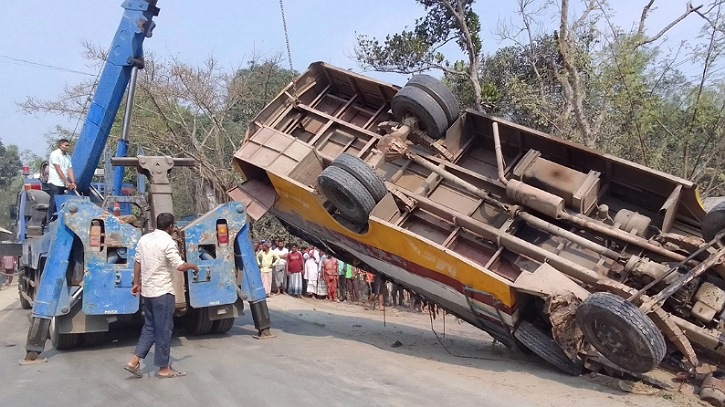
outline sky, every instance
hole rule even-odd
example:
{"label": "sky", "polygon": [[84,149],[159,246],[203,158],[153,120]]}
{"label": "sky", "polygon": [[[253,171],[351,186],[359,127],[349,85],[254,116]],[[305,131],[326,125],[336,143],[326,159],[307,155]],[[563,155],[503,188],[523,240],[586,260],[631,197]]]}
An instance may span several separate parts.
{"label": "sky", "polygon": [[[78,121],[41,113],[26,114],[16,105],[30,97],[51,101],[62,94],[64,88],[96,76],[99,68],[90,66],[82,55],[84,40],[105,47],[111,42],[122,15],[121,0],[24,0],[4,3],[0,19],[0,138],[4,144],[15,144],[40,156],[48,150],[46,137],[58,124],[73,129]],[[145,39],[144,49],[162,58],[173,57],[190,64],[200,63],[211,56],[230,67],[238,67],[256,53],[269,56],[286,55],[285,39],[278,1],[221,0],[205,1],[177,0],[173,1],[159,0],[160,14],[155,20],[157,25],[152,38]],[[414,19],[423,15],[423,8],[411,0],[284,0],[294,70],[303,71],[311,62],[322,61],[358,72],[363,72],[352,57],[356,35],[365,34],[378,38],[414,25]],[[474,4],[483,25],[484,52],[493,53],[501,44],[494,34],[498,24],[515,18],[515,0],[479,0]],[[659,0],[660,5],[651,18],[653,32],[684,10],[685,0]],[[626,25],[637,19],[646,0],[611,0],[619,23]],[[685,40],[695,35],[700,22],[691,18],[669,34],[676,39]],[[407,77],[400,75],[365,73],[376,78],[400,85],[405,83]]]}

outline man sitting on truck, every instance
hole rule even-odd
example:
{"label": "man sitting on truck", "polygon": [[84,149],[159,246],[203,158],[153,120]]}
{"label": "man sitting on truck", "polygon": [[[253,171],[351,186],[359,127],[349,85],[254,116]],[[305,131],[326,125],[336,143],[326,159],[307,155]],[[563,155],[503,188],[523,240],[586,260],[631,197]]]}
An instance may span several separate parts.
{"label": "man sitting on truck", "polygon": [[134,268],[134,276],[131,292],[134,296],[141,295],[144,318],[144,323],[139,340],[132,357],[124,369],[138,377],[142,377],[140,361],[146,357],[152,345],[155,345],[154,363],[159,369],[158,376],[164,378],[183,377],[185,373],[173,369],[170,365],[170,344],[173,328],[173,320],[175,309],[175,294],[172,281],[174,270],[184,272],[193,269],[195,274],[199,272],[198,266],[184,261],[179,254],[177,244],[171,236],[174,229],[174,216],[169,213],[162,213],[157,216],[155,230],[141,237],[137,244]]}
{"label": "man sitting on truck", "polygon": [[50,223],[56,210],[56,206],[54,196],[64,194],[68,190],[75,190],[76,186],[75,184],[70,155],[67,153],[70,149],[70,141],[64,138],[58,141],[58,148],[51,153],[49,157],[48,185],[49,189],[49,205],[47,215],[47,223]]}

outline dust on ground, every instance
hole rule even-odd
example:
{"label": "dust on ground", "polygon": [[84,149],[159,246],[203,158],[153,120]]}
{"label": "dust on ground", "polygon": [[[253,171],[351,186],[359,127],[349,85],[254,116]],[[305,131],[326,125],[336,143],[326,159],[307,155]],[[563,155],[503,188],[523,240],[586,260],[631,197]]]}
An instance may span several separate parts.
{"label": "dust on ground", "polygon": [[443,375],[451,377],[457,376],[485,381],[488,386],[496,385],[511,388],[519,394],[525,392],[530,394],[532,403],[540,405],[542,400],[550,400],[552,405],[582,405],[580,400],[587,400],[586,405],[598,405],[597,399],[608,405],[643,406],[679,406],[688,407],[711,406],[692,394],[692,388],[686,388],[681,392],[656,389],[644,383],[625,381],[612,377],[591,373],[578,377],[571,377],[560,373],[535,356],[513,351],[496,342],[489,335],[452,315],[424,313],[414,311],[408,307],[386,307],[384,311],[366,309],[361,305],[306,298],[295,298],[285,295],[276,295],[267,299],[270,309],[321,328],[321,334],[330,334],[339,338],[349,338],[383,349],[414,357],[407,359],[412,369],[416,368],[416,359],[420,368],[428,367],[428,361],[441,362],[435,365]]}

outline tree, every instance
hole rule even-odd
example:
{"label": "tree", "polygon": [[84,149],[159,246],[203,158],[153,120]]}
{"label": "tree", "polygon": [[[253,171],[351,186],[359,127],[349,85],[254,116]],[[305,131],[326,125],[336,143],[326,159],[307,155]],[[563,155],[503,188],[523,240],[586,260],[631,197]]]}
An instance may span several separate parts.
{"label": "tree", "polygon": [[[293,73],[280,67],[279,58],[269,58],[249,64],[245,69],[231,69],[222,67],[213,57],[200,66],[193,66],[174,59],[166,62],[147,54],[144,70],[140,72],[130,131],[132,146],[129,155],[135,154],[136,148],[142,148],[145,155],[164,155],[193,158],[198,164],[194,172],[178,169],[172,171],[173,189],[177,191],[175,205],[179,214],[204,213],[217,203],[227,201],[226,191],[238,181],[238,175],[232,171],[231,159],[243,136],[248,121],[291,80]],[[66,87],[64,94],[53,100],[46,101],[29,98],[21,105],[27,113],[44,112],[60,114],[79,119],[84,115],[87,101],[93,92],[93,81]],[[97,63],[106,59],[105,51],[86,43],[86,57]],[[111,133],[108,145],[112,146],[121,129],[122,107]],[[187,193],[188,199],[180,198]]]}
{"label": "tree", "polygon": [[[559,132],[562,126],[559,119],[560,113],[563,109],[564,98],[561,86],[555,77],[551,61],[556,61],[557,55],[554,38],[545,34],[535,38],[532,43],[511,45],[499,49],[494,54],[483,58],[479,75],[483,88],[484,104],[489,106],[488,113],[501,116],[518,123],[551,133]],[[470,98],[466,97],[467,89],[460,89],[460,86],[453,85],[452,89],[466,105]],[[447,75],[443,81],[450,86],[455,82],[453,77]]]}
{"label": "tree", "polygon": [[[363,34],[358,36],[355,51],[356,58],[364,68],[378,71],[410,74],[419,73],[433,69],[441,70],[447,74],[466,78],[471,85],[475,108],[482,110],[482,89],[478,74],[480,66],[482,42],[479,32],[481,28],[479,16],[471,8],[475,0],[415,0],[425,8],[427,14],[423,17],[415,20],[414,29],[387,36],[382,42]],[[454,63],[449,62],[441,52],[441,48],[454,41],[467,58],[466,62],[459,61]]]}
{"label": "tree", "polygon": [[[567,0],[562,0],[557,15],[558,26],[553,34],[541,29],[541,21],[548,18],[538,6],[544,2],[533,0],[519,0],[519,24],[509,24],[499,28],[499,38],[513,43],[482,60],[481,82],[493,87],[495,113],[542,130],[696,181],[705,181],[700,176],[708,172],[707,180],[717,180],[712,164],[722,165],[719,139],[723,97],[722,80],[718,67],[725,45],[722,32],[722,0],[711,1],[706,7],[683,4],[685,10],[670,22],[660,23],[653,35],[647,31],[648,18],[655,5],[653,0],[647,1],[631,29],[624,29],[613,23],[614,12],[605,0],[585,0],[583,12],[574,15]],[[665,34],[690,15],[698,15],[705,21],[701,36],[686,44],[670,45]],[[698,75],[685,75],[677,68],[684,64],[699,68]]]}
{"label": "tree", "polygon": [[19,177],[20,171],[22,169],[22,165],[18,148],[16,145],[5,146],[0,140],[0,189],[6,191],[13,181]]}
{"label": "tree", "polygon": [[[20,172],[22,165],[17,145],[9,145],[6,147],[0,140],[0,191],[3,191],[0,195],[0,226],[13,231],[15,226],[15,222],[10,216],[10,206],[16,204],[17,195],[22,185],[22,179]],[[2,235],[0,241],[9,237]]]}

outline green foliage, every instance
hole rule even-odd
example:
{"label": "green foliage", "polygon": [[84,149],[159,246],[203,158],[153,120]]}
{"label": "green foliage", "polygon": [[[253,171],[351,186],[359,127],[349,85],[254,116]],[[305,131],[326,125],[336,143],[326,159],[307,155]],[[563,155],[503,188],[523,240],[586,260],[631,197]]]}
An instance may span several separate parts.
{"label": "green foliage", "polygon": [[296,73],[281,67],[277,62],[270,60],[265,60],[260,63],[256,61],[250,62],[247,68],[239,70],[235,73],[235,79],[237,86],[244,89],[245,97],[241,98],[235,105],[230,108],[231,118],[234,123],[241,128],[245,128],[252,119],[287,85],[292,81]]}
{"label": "green foliage", "polygon": [[[404,30],[399,33],[387,35],[383,41],[359,34],[355,51],[356,57],[362,64],[375,70],[404,73],[415,73],[438,67],[450,68],[450,64],[439,50],[442,46],[454,41],[464,53],[480,54],[482,42],[479,32],[481,28],[480,19],[472,8],[474,0],[415,0],[426,10],[426,15],[415,20],[414,27],[410,30]],[[464,29],[470,30],[473,49],[469,50]],[[456,10],[462,10],[462,16],[466,29],[457,19]]]}
{"label": "green foliage", "polygon": [[[477,74],[481,92],[476,96],[473,81],[467,78],[473,62],[443,63],[444,82],[466,107],[484,106],[488,112],[542,131],[585,144],[612,154],[701,183],[705,196],[725,194],[725,129],[725,90],[721,68],[725,47],[725,35],[720,29],[725,19],[716,3],[708,9],[701,36],[679,46],[669,43],[666,37],[648,37],[651,33],[644,24],[628,30],[615,25],[611,16],[613,11],[606,2],[588,2],[587,13],[569,15],[566,40],[562,42],[557,31],[535,33],[532,27],[541,27],[549,12],[544,1],[519,1],[522,26],[502,30],[503,36],[510,44],[481,59]],[[431,53],[451,37],[452,17],[426,9],[428,16],[416,21],[416,28],[380,42],[358,40],[360,46],[359,58],[375,69],[408,72],[429,67],[446,58]],[[556,22],[561,17],[556,10],[551,16]],[[425,4],[445,4],[436,1]]]}
{"label": "green foliage", "polygon": [[544,35],[532,43],[524,45],[515,45],[502,48],[492,55],[483,58],[479,75],[482,82],[483,98],[491,113],[543,131],[552,132],[556,130],[553,119],[564,104],[564,98],[560,84],[557,80],[554,71],[558,66],[558,56],[554,36]]}
{"label": "green foliage", "polygon": [[253,241],[281,239],[288,243],[293,243],[300,247],[305,247],[310,244],[288,233],[282,224],[274,216],[267,214],[255,222],[253,222],[251,230],[251,237]]}
{"label": "green foliage", "polygon": [[[22,165],[17,145],[9,145],[6,147],[0,140],[0,192],[0,226],[12,231],[15,229],[15,221],[10,216],[10,207],[16,204],[17,195],[21,188],[23,181],[20,172]],[[2,235],[0,240],[5,240],[10,237]]]}
{"label": "green foliage", "polygon": [[291,81],[293,73],[283,68],[273,59],[250,63],[246,69],[228,70],[218,67],[213,59],[198,67],[176,62],[153,61],[147,58],[147,68],[139,83],[132,126],[133,142],[143,147],[146,154],[194,158],[199,164],[194,173],[185,172],[185,177],[174,177],[173,186],[177,196],[186,203],[178,205],[185,211],[194,209],[195,213],[202,213],[210,208],[201,191],[210,186],[218,202],[227,201],[226,191],[239,181],[238,174],[234,173],[231,162],[244,134],[247,123]]}
{"label": "green foliage", "polygon": [[19,172],[22,168],[22,164],[20,160],[20,154],[16,145],[5,146],[0,140],[0,190],[6,190],[18,176]]}
{"label": "green foliage", "polygon": [[[23,184],[23,179],[18,173],[7,186],[1,189],[2,193],[0,195],[0,226],[5,228],[15,233],[16,225],[16,219],[10,217],[10,210],[11,206],[16,205],[18,194],[21,189]],[[0,233],[0,240],[10,240],[14,239],[14,235],[11,237]]]}

